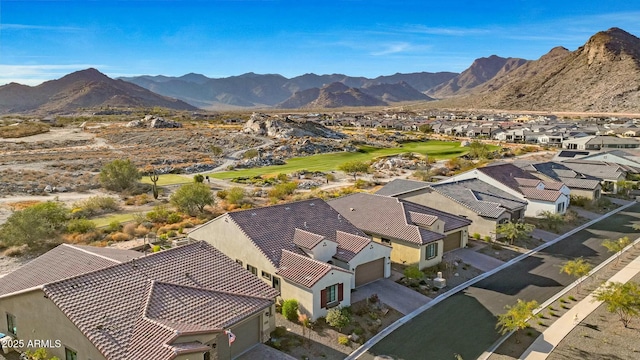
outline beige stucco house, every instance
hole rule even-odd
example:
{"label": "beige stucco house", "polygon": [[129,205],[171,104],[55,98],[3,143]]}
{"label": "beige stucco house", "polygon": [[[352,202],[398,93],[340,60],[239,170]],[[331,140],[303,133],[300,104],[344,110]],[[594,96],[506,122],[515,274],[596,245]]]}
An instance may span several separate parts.
{"label": "beige stucco house", "polygon": [[470,179],[452,183],[434,184],[420,181],[396,179],[386,185],[376,193],[390,196],[438,209],[446,209],[449,213],[464,217],[470,220],[469,231],[470,235],[479,234],[483,237],[487,236],[496,237],[496,227],[501,223],[521,221],[526,210],[527,202],[478,179]]}
{"label": "beige stucco house", "polygon": [[[72,245],[61,245],[0,279],[0,329],[25,345],[16,350],[23,351],[40,347],[34,340],[49,341],[46,347],[49,354],[62,359],[152,359],[205,360],[215,358],[232,358],[267,340],[275,327],[274,304],[277,291],[259,281],[240,266],[206,243],[200,242],[146,256],[132,251]],[[225,330],[230,330],[235,336],[235,341],[230,345]]]}
{"label": "beige stucco house", "polygon": [[320,198],[296,202],[227,213],[195,229],[188,234],[191,239],[206,241],[221,251],[281,293],[281,299],[298,299],[300,311],[310,316],[313,320],[326,315],[328,309],[337,306],[349,306],[351,302],[351,290],[370,282],[390,276],[390,247],[373,241]]}
{"label": "beige stucco house", "polygon": [[358,193],[331,200],[328,203],[343,216],[379,243],[388,245],[392,247],[391,260],[396,263],[408,265],[416,265],[421,269],[436,265],[442,261],[442,257],[445,252],[466,246],[468,238],[468,227],[471,221],[462,217],[400,199],[391,197],[364,193]]}

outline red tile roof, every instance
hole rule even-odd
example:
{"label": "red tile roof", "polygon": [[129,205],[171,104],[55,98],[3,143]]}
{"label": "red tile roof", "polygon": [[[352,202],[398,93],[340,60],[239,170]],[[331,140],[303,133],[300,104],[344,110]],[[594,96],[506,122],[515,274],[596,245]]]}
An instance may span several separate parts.
{"label": "red tile roof", "polygon": [[291,281],[308,288],[311,288],[314,284],[331,271],[339,271],[349,273],[349,271],[342,269],[324,262],[318,261],[308,257],[287,250],[283,250],[279,268],[277,274]]}
{"label": "red tile roof", "polygon": [[554,202],[563,194],[556,190],[540,190],[535,188],[531,188],[523,187],[522,192],[526,199],[546,201]]}
{"label": "red tile roof", "polygon": [[175,355],[189,350],[183,345],[171,345],[180,334],[204,331],[215,331],[233,324],[248,314],[252,314],[271,305],[278,292],[217,250],[203,241],[146,256],[68,279],[45,285],[43,291],[96,347],[107,359],[172,359]]}
{"label": "red tile roof", "polygon": [[296,228],[294,234],[293,239],[293,243],[305,249],[312,249],[321,242],[325,237],[317,234],[316,234],[300,229]]}

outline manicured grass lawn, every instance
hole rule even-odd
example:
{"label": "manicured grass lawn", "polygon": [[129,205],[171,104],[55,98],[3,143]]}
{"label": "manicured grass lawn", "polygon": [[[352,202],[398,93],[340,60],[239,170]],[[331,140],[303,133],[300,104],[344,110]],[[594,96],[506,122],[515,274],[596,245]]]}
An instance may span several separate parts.
{"label": "manicured grass lawn", "polygon": [[[188,175],[172,174],[162,174],[164,175],[159,175],[159,179],[157,183],[158,186],[172,185],[179,184],[189,183],[193,181],[193,177]],[[143,176],[140,182],[147,184],[152,184],[152,183],[148,176]]]}
{"label": "manicured grass lawn", "polygon": [[96,225],[98,227],[103,227],[109,225],[112,221],[117,221],[120,223],[132,221],[135,213],[120,213],[116,214],[111,214],[91,219]]}
{"label": "manicured grass lawn", "polygon": [[259,175],[271,175],[281,173],[290,173],[301,170],[318,171],[327,171],[337,169],[339,165],[345,162],[354,160],[367,161],[380,157],[394,155],[407,152],[412,152],[421,154],[425,154],[437,160],[455,157],[465,154],[469,149],[465,147],[460,147],[460,142],[430,141],[424,142],[416,142],[406,143],[399,147],[393,148],[376,148],[368,146],[361,147],[359,152],[346,152],[321,154],[304,157],[291,158],[286,160],[287,164],[257,168],[222,172],[209,174],[209,176],[214,178],[225,179],[237,177],[249,177]]}

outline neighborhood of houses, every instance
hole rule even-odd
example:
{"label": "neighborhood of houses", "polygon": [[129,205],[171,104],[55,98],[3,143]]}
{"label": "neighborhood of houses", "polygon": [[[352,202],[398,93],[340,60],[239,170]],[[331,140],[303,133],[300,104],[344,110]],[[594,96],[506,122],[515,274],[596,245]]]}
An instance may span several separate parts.
{"label": "neighborhood of houses", "polygon": [[[369,283],[391,277],[392,264],[414,265],[423,270],[441,263],[444,254],[467,245],[471,233],[498,238],[497,226],[546,213],[565,214],[573,196],[596,200],[604,193],[620,192],[620,183],[640,175],[640,142],[630,137],[640,133],[634,121],[619,124],[565,123],[546,118],[532,118],[528,121],[510,120],[511,127],[496,126],[498,119],[459,121],[437,117],[428,121],[433,132],[471,137],[485,137],[503,141],[528,142],[561,147],[553,160],[540,163],[499,163],[475,169],[433,183],[397,178],[373,193],[356,193],[325,201],[318,198],[251,209],[228,212],[189,231],[186,245],[147,255],[129,250],[62,244],[0,279],[0,330],[14,339],[58,339],[61,344],[48,352],[62,359],[232,359],[267,341],[275,327],[276,303],[290,298],[299,301],[299,311],[313,320],[326,316],[330,308],[350,306],[352,292]],[[360,126],[392,126],[397,119],[387,119],[388,123],[367,123],[368,119],[358,119]],[[336,125],[336,119],[318,117],[328,125]]]}

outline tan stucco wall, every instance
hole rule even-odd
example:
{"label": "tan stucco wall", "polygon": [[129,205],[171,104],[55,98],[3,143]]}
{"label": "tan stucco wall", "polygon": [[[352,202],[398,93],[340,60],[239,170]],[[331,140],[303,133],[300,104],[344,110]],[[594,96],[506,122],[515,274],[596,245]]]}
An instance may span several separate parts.
{"label": "tan stucco wall", "polygon": [[[41,290],[35,290],[30,292],[0,299],[0,332],[7,332],[7,325],[6,312],[16,316],[18,339],[28,342],[30,340],[60,340],[62,345],[58,348],[53,347],[46,349],[49,355],[65,359],[65,346],[76,351],[79,359],[90,359],[94,360],[105,359],[98,350],[80,331],[60,310],[52,301],[46,298]],[[29,348],[26,347],[20,350],[24,351]]]}
{"label": "tan stucco wall", "polygon": [[572,188],[574,189],[571,189],[571,196],[578,196],[587,198],[593,200],[594,198],[594,194],[595,190],[591,190],[579,189]]}
{"label": "tan stucco wall", "polygon": [[262,279],[271,286],[273,281],[262,278],[261,272],[264,271],[274,276],[276,269],[266,257],[262,254],[260,250],[240,229],[226,214],[217,218],[189,233],[189,237],[196,240],[204,240],[219,250],[233,260],[241,260],[244,268],[247,269],[247,264],[257,268],[257,276]]}
{"label": "tan stucco wall", "polygon": [[[421,269],[436,265],[442,261],[443,241],[437,241],[438,245],[438,253],[436,257],[429,260],[425,260],[426,248],[427,244],[421,246],[408,243],[404,241],[392,238],[384,237],[391,240],[392,251],[391,249],[391,261],[399,264],[408,265],[417,265]],[[381,236],[372,234],[372,239],[377,242],[381,242]]]}

